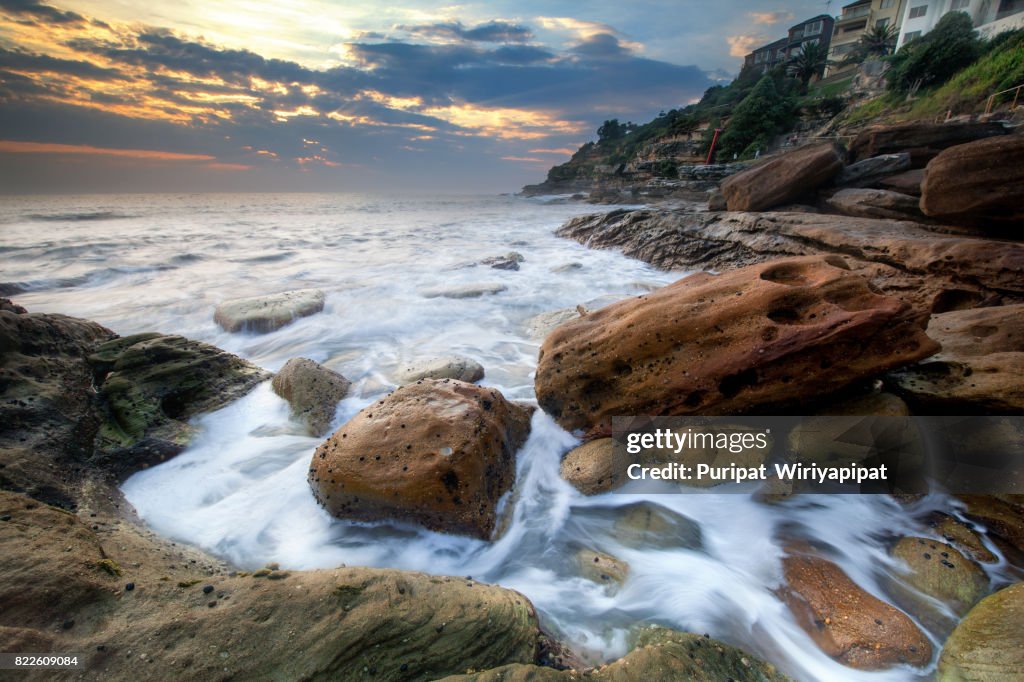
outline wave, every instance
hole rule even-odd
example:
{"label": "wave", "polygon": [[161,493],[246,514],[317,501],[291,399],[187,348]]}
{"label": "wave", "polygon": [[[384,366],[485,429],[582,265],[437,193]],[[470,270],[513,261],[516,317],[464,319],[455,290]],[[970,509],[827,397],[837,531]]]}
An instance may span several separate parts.
{"label": "wave", "polygon": [[25,215],[24,220],[47,222],[63,222],[96,221],[112,220],[133,218],[138,216],[112,211],[93,211],[91,212],[72,212],[49,214],[34,213]]}

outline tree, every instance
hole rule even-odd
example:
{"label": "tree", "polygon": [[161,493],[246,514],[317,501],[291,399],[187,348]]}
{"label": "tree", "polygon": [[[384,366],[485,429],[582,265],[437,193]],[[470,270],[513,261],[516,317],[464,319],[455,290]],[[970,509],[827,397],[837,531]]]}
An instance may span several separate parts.
{"label": "tree", "polygon": [[622,138],[625,134],[628,128],[619,123],[617,119],[605,120],[597,130],[598,140],[598,144],[614,141]]}
{"label": "tree", "polygon": [[982,44],[974,30],[971,18],[964,12],[950,12],[943,16],[933,30],[922,37],[905,44],[892,58],[893,66],[887,77],[889,90],[900,93],[907,93],[916,86],[925,87],[941,85],[962,69],[976,61],[982,51]]}
{"label": "tree", "polygon": [[858,64],[873,57],[886,57],[892,53],[896,45],[898,37],[898,31],[894,25],[884,26],[885,27],[875,26],[863,34],[854,48],[842,61],[842,65]]}
{"label": "tree", "polygon": [[827,53],[824,47],[816,42],[807,42],[802,45],[800,51],[789,60],[787,67],[787,73],[797,78],[805,89],[813,78],[820,78],[828,64]]}
{"label": "tree", "polygon": [[765,75],[737,107],[719,140],[720,149],[724,159],[730,158],[734,153],[746,157],[753,156],[757,149],[765,150],[773,137],[786,129],[792,123],[795,107],[795,100],[782,92],[771,75]]}

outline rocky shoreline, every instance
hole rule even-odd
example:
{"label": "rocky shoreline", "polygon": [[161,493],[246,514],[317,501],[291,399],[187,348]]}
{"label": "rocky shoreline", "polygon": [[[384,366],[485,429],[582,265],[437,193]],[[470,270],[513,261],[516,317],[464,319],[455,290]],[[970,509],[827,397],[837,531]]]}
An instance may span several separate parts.
{"label": "rocky shoreline", "polygon": [[[563,427],[584,434],[585,444],[565,455],[561,475],[588,496],[616,487],[608,421],[615,414],[1024,414],[1024,247],[1019,240],[1024,137],[1007,129],[968,127],[870,131],[851,145],[852,157],[830,144],[810,146],[729,175],[708,210],[657,207],[576,218],[558,232],[594,248],[614,248],[665,269],[714,270],[596,310],[557,311],[543,337],[536,378],[537,404]],[[514,591],[462,578],[366,567],[294,572],[275,565],[249,572],[153,533],[141,523],[116,487],[126,476],[179,454],[193,435],[188,419],[226,405],[272,377],[259,367],[208,344],[158,332],[121,337],[95,323],[66,316],[32,313],[3,298],[0,308],[0,544],[8,569],[0,578],[0,645],[3,651],[62,651],[87,653],[86,670],[36,673],[34,679],[162,679],[171,671],[194,678],[465,680],[595,679],[784,680],[772,665],[706,636],[645,627],[634,632],[632,651],[620,660],[591,670],[542,629],[530,600]],[[938,658],[938,679],[1013,679],[1024,673],[1022,585],[991,584],[981,565],[1005,560],[1018,580],[1024,573],[1024,495],[973,496],[929,517],[935,536],[902,536],[890,550],[908,571],[883,601],[844,572],[824,548],[787,536],[780,598],[824,654],[855,669],[926,668]],[[476,384],[484,370],[457,357],[406,368],[406,385],[361,411],[322,443],[310,461],[309,482],[320,503],[337,517],[367,521],[396,519],[488,540],[502,531],[502,506],[514,484],[516,452],[528,436],[532,409]],[[349,380],[307,359],[296,358],[274,377],[274,391],[290,402],[293,416],[322,438]],[[323,309],[323,292],[307,290],[225,303],[216,318],[226,330],[266,332]],[[631,509],[618,532],[640,541],[700,546],[699,528],[654,506]],[[631,569],[617,558],[582,546],[576,557],[581,576],[615,590]],[[952,202],[948,180],[967,168],[985,181],[961,183]],[[913,619],[949,637],[935,646]]]}

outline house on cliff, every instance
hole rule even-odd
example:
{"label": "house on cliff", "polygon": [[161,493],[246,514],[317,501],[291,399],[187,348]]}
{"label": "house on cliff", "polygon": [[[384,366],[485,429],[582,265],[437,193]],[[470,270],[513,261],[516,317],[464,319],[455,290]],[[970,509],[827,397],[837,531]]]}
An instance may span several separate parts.
{"label": "house on cliff", "polygon": [[897,49],[914,39],[931,31],[945,14],[954,11],[964,12],[969,15],[982,37],[989,38],[999,33],[1017,28],[1024,28],[1024,0],[909,0],[904,13],[897,45]]}
{"label": "house on cliff", "polygon": [[745,57],[744,69],[755,69],[764,73],[775,67],[785,63],[801,51],[804,45],[813,43],[822,45],[827,52],[832,38],[834,23],[833,17],[823,14],[811,18],[794,25],[789,29],[786,37],[756,49]]}

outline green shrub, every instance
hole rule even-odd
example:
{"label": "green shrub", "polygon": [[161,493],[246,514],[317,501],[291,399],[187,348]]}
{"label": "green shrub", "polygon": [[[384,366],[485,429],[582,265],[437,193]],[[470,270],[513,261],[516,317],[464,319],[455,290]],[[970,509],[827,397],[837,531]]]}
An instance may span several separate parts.
{"label": "green shrub", "polygon": [[945,83],[959,71],[977,60],[982,50],[982,45],[974,30],[970,17],[965,12],[950,12],[943,16],[933,30],[922,37],[907,43],[891,60],[893,65],[887,76],[889,90],[905,94],[919,84],[923,89]]}

